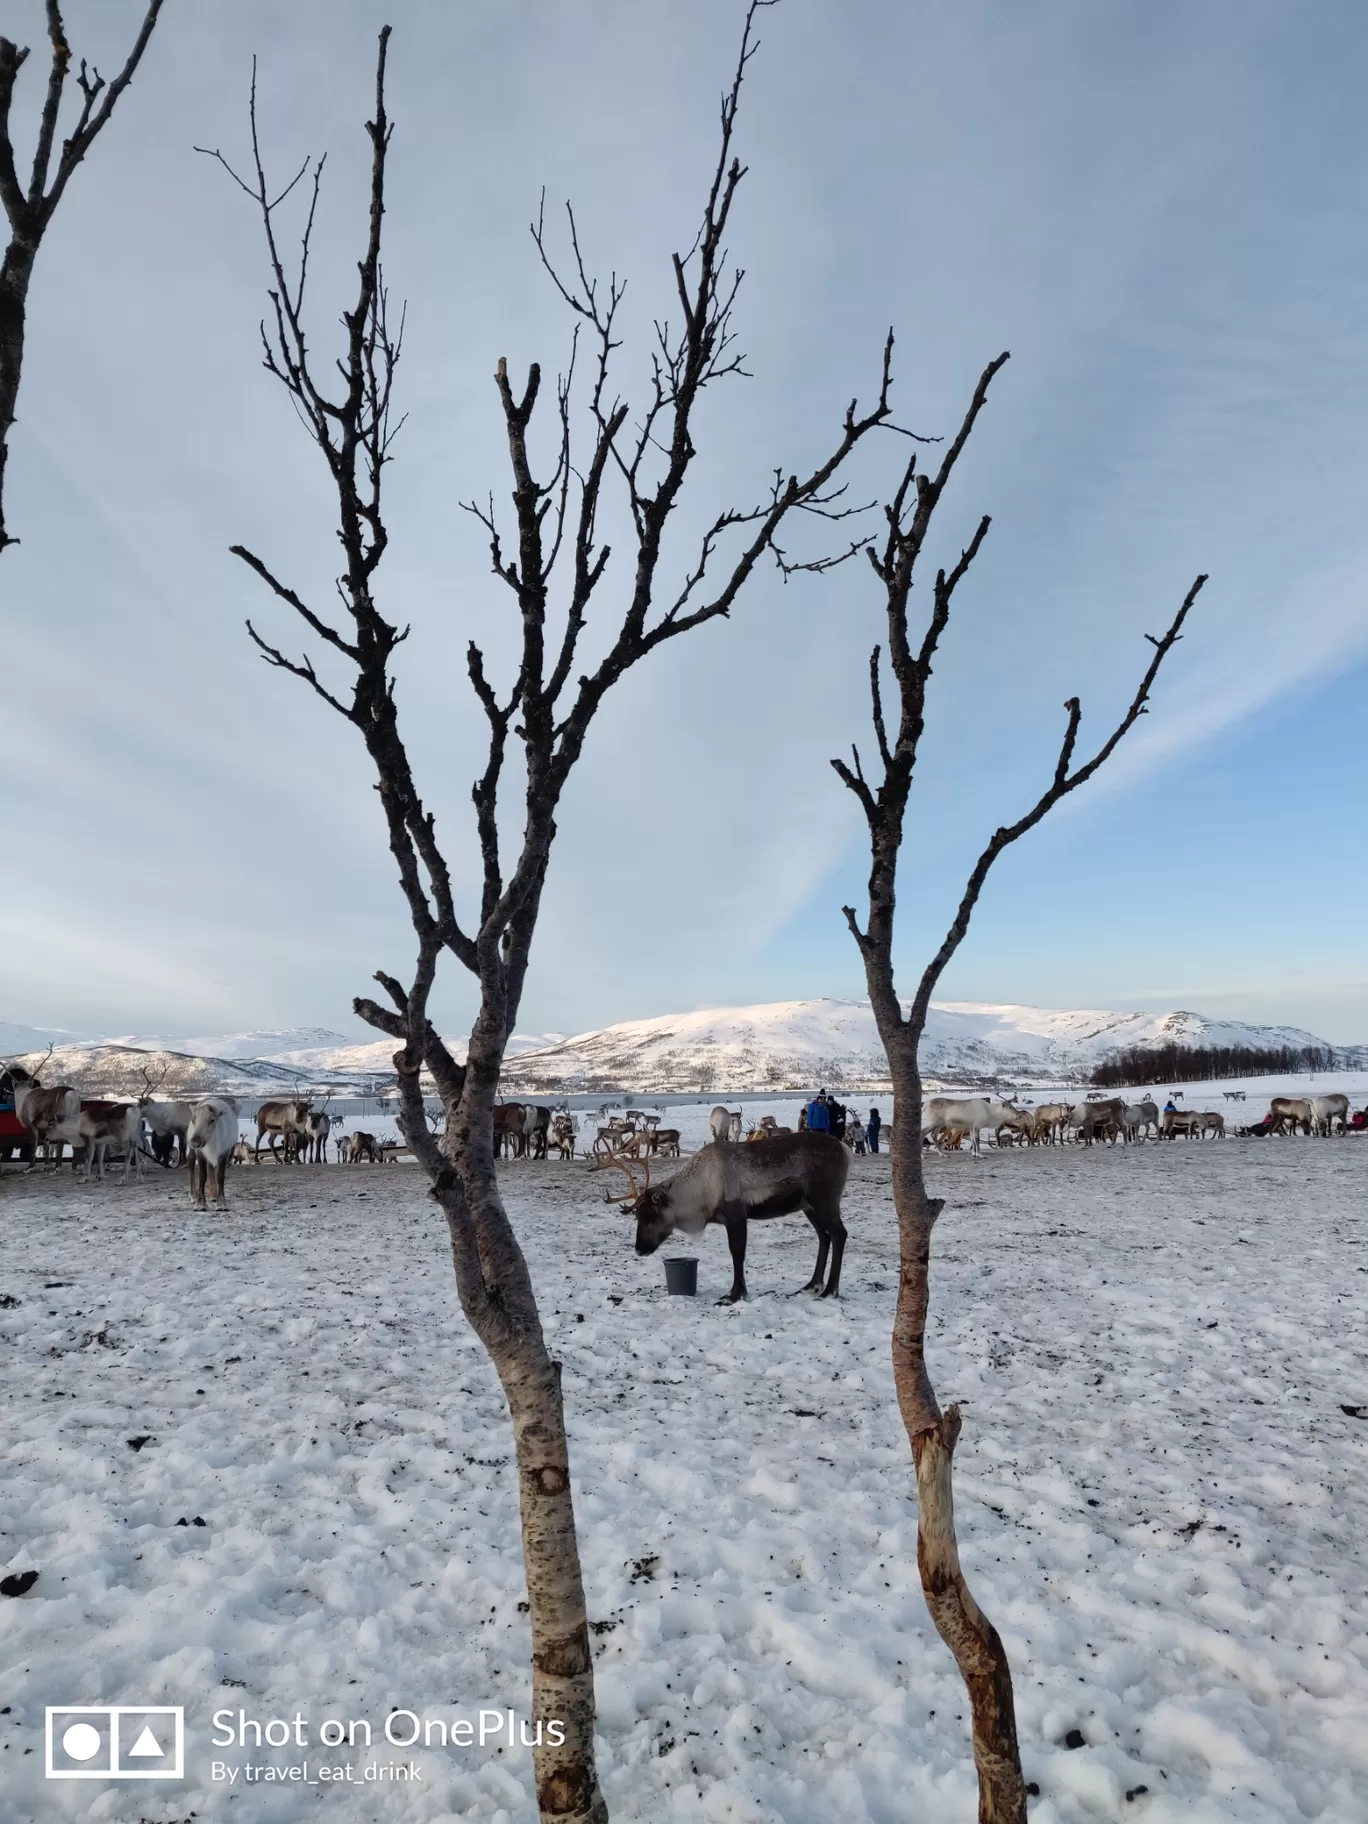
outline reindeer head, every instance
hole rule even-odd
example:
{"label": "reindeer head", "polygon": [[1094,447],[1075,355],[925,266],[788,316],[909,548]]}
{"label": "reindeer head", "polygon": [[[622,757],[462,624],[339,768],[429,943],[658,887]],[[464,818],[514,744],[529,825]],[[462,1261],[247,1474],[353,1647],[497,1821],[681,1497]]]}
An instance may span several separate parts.
{"label": "reindeer head", "polygon": [[653,1254],[676,1229],[676,1217],[668,1191],[668,1186],[661,1185],[653,1188],[648,1187],[635,1201],[633,1208],[637,1223],[634,1251],[643,1256]]}
{"label": "reindeer head", "polygon": [[626,1174],[630,1187],[629,1197],[619,1200],[607,1192],[605,1202],[619,1201],[619,1208],[637,1219],[636,1249],[639,1254],[653,1253],[674,1229],[675,1219],[668,1206],[668,1186],[651,1186],[649,1158],[642,1162],[642,1176],[639,1183],[634,1163],[618,1155],[600,1160],[592,1169],[596,1171],[617,1169]]}

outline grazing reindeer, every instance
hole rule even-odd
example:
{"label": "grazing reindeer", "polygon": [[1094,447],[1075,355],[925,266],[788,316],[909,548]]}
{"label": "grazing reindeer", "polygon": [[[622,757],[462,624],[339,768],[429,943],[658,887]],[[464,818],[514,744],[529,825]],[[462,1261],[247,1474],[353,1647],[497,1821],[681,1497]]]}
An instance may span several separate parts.
{"label": "grazing reindeer", "polygon": [[164,1069],[154,1084],[145,1066],[141,1070],[145,1086],[144,1092],[138,1097],[138,1107],[152,1137],[151,1152],[158,1163],[170,1167],[173,1148],[178,1151],[177,1164],[184,1165],[187,1155],[187,1134],[192,1111],[190,1102],[158,1099],[157,1093],[165,1082],[170,1068]]}
{"label": "grazing reindeer", "polygon": [[[220,1210],[226,1208],[225,1182],[227,1169],[239,1140],[239,1116],[236,1102],[224,1096],[211,1096],[194,1105],[188,1135],[190,1195],[193,1206],[207,1208],[206,1192],[212,1185],[213,1199]],[[254,1156],[259,1160],[259,1136]]]}
{"label": "grazing reindeer", "polygon": [[980,1131],[986,1128],[994,1130],[1006,1123],[1016,1123],[1024,1113],[1012,1103],[994,1098],[960,1098],[933,1097],[926,1103],[923,1115],[923,1136],[929,1135],[934,1143],[946,1128],[961,1128],[971,1136],[971,1152],[980,1153]]}
{"label": "grazing reindeer", "polygon": [[728,1141],[731,1125],[731,1114],[725,1107],[718,1105],[710,1111],[709,1124],[714,1144]]}
{"label": "grazing reindeer", "polygon": [[1281,1133],[1289,1131],[1294,1135],[1300,1130],[1310,1135],[1312,1131],[1312,1103],[1306,1099],[1281,1097],[1274,1097],[1271,1101],[1269,1113],[1266,1119],[1271,1123],[1271,1131]]}
{"label": "grazing reindeer", "polygon": [[261,1104],[257,1113],[257,1134],[255,1148],[258,1160],[263,1136],[268,1136],[269,1151],[279,1164],[280,1158],[276,1146],[277,1135],[286,1141],[286,1159],[290,1158],[298,1145],[300,1138],[309,1136],[309,1101],[292,1099],[287,1101],[268,1101]]}
{"label": "grazing reindeer", "polygon": [[1032,1144],[1061,1144],[1064,1131],[1075,1111],[1075,1106],[1060,1102],[1042,1104],[1034,1110],[1031,1138]]}
{"label": "grazing reindeer", "polygon": [[1125,1128],[1126,1104],[1123,1097],[1104,1099],[1089,1099],[1082,1110],[1075,1113],[1081,1117],[1078,1121],[1078,1137],[1082,1144],[1091,1145],[1098,1139],[1109,1137],[1113,1144],[1118,1136],[1125,1142],[1126,1138]]}
{"label": "grazing reindeer", "polygon": [[[618,1159],[606,1163],[626,1172],[633,1192],[624,1205],[636,1218],[635,1250],[642,1256],[652,1254],[677,1229],[696,1237],[712,1222],[725,1226],[733,1265],[733,1285],[723,1304],[736,1303],[747,1298],[744,1271],[748,1221],[803,1212],[818,1235],[818,1258],[811,1278],[801,1290],[819,1292],[822,1298],[838,1296],[841,1264],[847,1232],[840,1215],[840,1204],[851,1157],[845,1146],[828,1135],[814,1132],[750,1145],[719,1142],[703,1148],[665,1182],[651,1186],[648,1160],[641,1190],[630,1165]],[[822,1285],[829,1254],[830,1274]]]}

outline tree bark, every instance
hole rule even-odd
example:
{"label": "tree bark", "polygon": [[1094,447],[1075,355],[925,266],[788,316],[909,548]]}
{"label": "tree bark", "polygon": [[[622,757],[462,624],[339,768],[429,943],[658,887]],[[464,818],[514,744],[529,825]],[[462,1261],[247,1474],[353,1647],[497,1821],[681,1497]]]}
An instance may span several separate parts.
{"label": "tree bark", "polygon": [[[502,1026],[482,1013],[476,1024],[467,1065],[454,1098],[445,1097],[446,1123],[440,1151],[422,1120],[420,1070],[398,1054],[406,1133],[415,1136],[421,1163],[438,1166],[432,1191],[447,1217],[459,1303],[490,1357],[506,1397],[514,1433],[522,1542],[532,1644],[533,1765],[539,1815],[569,1824],[607,1824],[608,1811],[599,1786],[594,1752],[595,1704],[587,1609],[577,1539],[559,1363],[548,1353],[530,1273],[499,1193],[493,1149],[493,1110],[503,1046]],[[552,1721],[562,1725],[559,1743],[548,1732]]]}
{"label": "tree bark", "polygon": [[36,240],[21,239],[17,233],[9,244],[0,271],[0,550],[13,541],[7,534],[4,516],[4,489],[10,431],[15,421],[23,358],[27,298],[37,247]]}
{"label": "tree bark", "polygon": [[1002,1640],[971,1594],[959,1563],[953,1507],[952,1456],[962,1426],[958,1407],[940,1410],[924,1355],[932,1233],[943,1202],[926,1194],[921,1140],[922,1093],[914,1041],[909,1049],[905,1030],[885,1036],[895,1095],[892,1184],[899,1231],[900,1275],[891,1346],[896,1394],[913,1453],[918,1493],[918,1568],[927,1606],[937,1631],[955,1658],[971,1705],[972,1745],[979,1786],[978,1824],[1025,1824],[1027,1796],[1020,1763],[1010,1666]]}
{"label": "tree bark", "polygon": [[[470,1274],[466,1237],[472,1227],[489,1240],[499,1236],[496,1287],[527,1278],[527,1268],[496,1190],[483,1189],[479,1205],[472,1205],[462,1172],[456,1183],[437,1189],[452,1235],[458,1294],[472,1326],[489,1353],[507,1400],[514,1433],[519,1489],[521,1531],[532,1645],[532,1709],[534,1774],[539,1815],[573,1824],[607,1824],[608,1812],[598,1784],[594,1752],[595,1704],[587,1611],[577,1540],[559,1364],[549,1356],[539,1321],[510,1327],[504,1320],[504,1306],[521,1300],[466,1295]],[[562,1724],[562,1742],[550,1740],[547,1724]]]}

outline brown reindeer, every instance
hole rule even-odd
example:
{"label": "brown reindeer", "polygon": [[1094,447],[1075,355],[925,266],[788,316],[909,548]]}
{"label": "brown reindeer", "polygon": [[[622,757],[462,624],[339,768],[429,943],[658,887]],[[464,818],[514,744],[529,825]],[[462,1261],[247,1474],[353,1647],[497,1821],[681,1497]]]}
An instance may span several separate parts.
{"label": "brown reindeer", "polygon": [[309,1104],[307,1099],[262,1102],[257,1113],[257,1134],[255,1149],[258,1160],[263,1136],[268,1136],[269,1151],[279,1164],[280,1158],[276,1145],[277,1136],[285,1141],[285,1158],[288,1163],[295,1158],[301,1140],[307,1143],[309,1136]]}
{"label": "brown reindeer", "polygon": [[515,1102],[498,1105],[493,1111],[494,1149],[497,1158],[507,1149],[507,1157],[522,1157],[526,1149],[525,1125],[526,1111],[524,1104]]}
{"label": "brown reindeer", "polygon": [[[801,1290],[816,1292],[823,1298],[838,1296],[841,1263],[847,1234],[839,1210],[850,1161],[848,1149],[829,1135],[815,1132],[750,1145],[718,1141],[705,1146],[665,1182],[651,1186],[648,1161],[640,1190],[630,1164],[617,1158],[605,1164],[626,1171],[633,1193],[624,1205],[636,1218],[636,1252],[651,1255],[676,1229],[697,1236],[713,1223],[725,1226],[733,1264],[733,1285],[723,1304],[735,1303],[747,1298],[744,1270],[748,1221],[803,1212],[819,1237],[815,1272]],[[831,1271],[823,1284],[829,1254]]]}
{"label": "brown reindeer", "polygon": [[0,1076],[0,1089],[7,1089],[13,1097],[16,1117],[31,1135],[29,1170],[36,1169],[38,1147],[43,1146],[46,1164],[53,1144],[57,1149],[56,1158],[60,1160],[64,1143],[70,1142],[74,1148],[80,1141],[75,1127],[80,1113],[80,1098],[76,1089],[68,1084],[44,1088],[39,1081],[39,1073],[50,1059],[53,1049],[51,1045],[35,1071],[31,1072],[17,1063],[11,1063]]}

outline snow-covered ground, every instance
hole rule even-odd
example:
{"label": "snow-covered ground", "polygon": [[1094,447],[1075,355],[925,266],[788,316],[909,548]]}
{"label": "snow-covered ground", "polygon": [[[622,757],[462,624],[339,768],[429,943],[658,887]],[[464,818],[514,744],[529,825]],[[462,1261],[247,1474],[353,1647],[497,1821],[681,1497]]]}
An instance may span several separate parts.
{"label": "snow-covered ground", "polygon": [[[0,1179],[1,1564],[42,1573],[26,1596],[0,1602],[0,1824],[56,1819],[274,1824],[322,1815],[356,1824],[534,1818],[526,1751],[386,1747],[382,1723],[395,1707],[433,1721],[528,1705],[528,1651],[509,1438],[497,1383],[457,1308],[442,1230],[416,1171],[237,1170],[229,1215],[192,1213],[179,1176],[126,1190],[14,1175]],[[1053,1150],[934,1161],[948,1207],[937,1232],[931,1357],[941,1396],[964,1404],[957,1501],[965,1570],[1010,1648],[1034,1823],[1363,1824],[1368,1776],[1368,1619],[1363,1558],[1368,1361],[1363,1329],[1368,1143],[1354,1139]],[[855,1160],[846,1208],[851,1237],[839,1304],[787,1298],[811,1269],[811,1234],[800,1220],[761,1225],[751,1235],[748,1306],[715,1308],[729,1275],[721,1235],[703,1239],[700,1299],[666,1299],[660,1259],[637,1259],[623,1218],[581,1166],[515,1164],[503,1176],[564,1378],[598,1680],[603,1781],[616,1819],[696,1824],[967,1824],[976,1810],[962,1687],[926,1617],[915,1569],[915,1506],[886,1353],[897,1257],[884,1160]],[[188,1777],[183,1786],[43,1780],[44,1705],[183,1703]],[[214,1711],[305,1720],[310,1745],[270,1751],[212,1746]],[[221,1766],[354,1766],[354,1784],[214,1783]],[[323,1718],[369,1720],[373,1751],[317,1750]],[[363,1784],[364,1768],[413,1761],[420,1785]]]}

